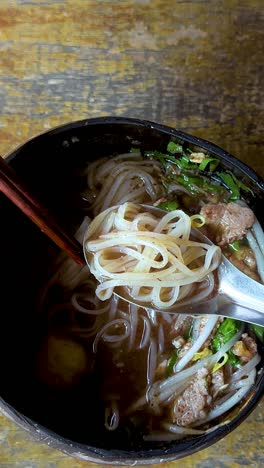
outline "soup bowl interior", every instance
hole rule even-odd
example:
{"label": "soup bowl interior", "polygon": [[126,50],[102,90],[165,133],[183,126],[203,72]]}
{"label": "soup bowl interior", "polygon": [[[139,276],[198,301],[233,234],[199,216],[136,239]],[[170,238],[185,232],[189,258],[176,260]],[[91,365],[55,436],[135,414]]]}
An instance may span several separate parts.
{"label": "soup bowl interior", "polygon": [[[256,383],[245,400],[225,417],[229,422],[206,434],[174,442],[151,443],[142,441],[140,436],[133,436],[132,440],[122,434],[102,431],[99,424],[103,416],[97,406],[93,404],[95,397],[92,385],[90,393],[74,390],[59,395],[49,390],[36,379],[34,371],[36,350],[47,326],[35,311],[40,287],[46,279],[52,263],[60,251],[10,202],[1,195],[2,245],[2,320],[0,346],[2,351],[1,380],[1,408],[4,413],[39,439],[44,439],[54,446],[69,454],[100,463],[125,464],[148,464],[180,458],[206,447],[222,438],[241,423],[253,409],[261,397],[264,386],[263,371],[259,372]],[[109,117],[76,122],[54,129],[32,139],[9,155],[8,160],[10,164],[69,232],[74,233],[83,218],[80,194],[82,188],[79,175],[82,168],[95,158],[128,152],[133,144],[138,143],[145,149],[165,149],[172,135],[182,143],[188,142],[207,150],[221,159],[225,168],[230,169],[248,185],[255,194],[249,201],[260,222],[264,224],[262,211],[264,192],[264,183],[253,171],[221,149],[205,141],[154,123],[129,119]],[[258,368],[263,369],[263,359]]]}

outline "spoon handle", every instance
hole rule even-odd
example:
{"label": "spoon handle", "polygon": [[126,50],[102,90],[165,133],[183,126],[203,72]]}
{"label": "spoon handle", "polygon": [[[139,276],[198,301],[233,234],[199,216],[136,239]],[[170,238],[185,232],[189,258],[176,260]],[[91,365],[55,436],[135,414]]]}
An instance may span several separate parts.
{"label": "spoon handle", "polygon": [[[222,298],[219,302],[223,302],[223,307],[227,309],[234,307],[234,314],[240,314],[240,310],[244,318],[243,319],[253,323],[257,323],[260,325],[264,325],[264,285],[257,282],[246,275],[241,273],[240,271],[232,266],[230,268],[230,262],[223,256],[223,260],[218,270],[218,274],[220,285],[221,285],[219,293]],[[235,311],[234,303],[237,306]]]}
{"label": "spoon handle", "polygon": [[264,327],[264,313],[256,310],[247,308],[243,306],[229,302],[228,304],[225,304],[221,307],[219,309],[217,313],[222,316],[227,317],[233,318],[238,320],[254,324],[259,325]]}

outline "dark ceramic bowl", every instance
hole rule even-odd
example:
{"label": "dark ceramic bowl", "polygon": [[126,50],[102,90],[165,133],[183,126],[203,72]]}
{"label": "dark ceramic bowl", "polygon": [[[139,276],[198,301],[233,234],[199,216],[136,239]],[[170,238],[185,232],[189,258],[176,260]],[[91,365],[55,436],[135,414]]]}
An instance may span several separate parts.
{"label": "dark ceramic bowl", "polygon": [[[135,440],[131,443],[102,434],[100,438],[92,428],[97,418],[92,409],[92,397],[75,399],[74,404],[63,398],[59,405],[35,380],[33,374],[34,351],[39,339],[38,322],[35,304],[37,292],[52,260],[58,252],[51,242],[2,195],[1,204],[2,236],[1,269],[4,273],[1,296],[2,302],[0,347],[2,360],[1,367],[1,392],[0,407],[7,416],[36,437],[72,456],[91,461],[121,465],[151,464],[183,457],[209,446],[223,437],[238,426],[250,413],[260,400],[264,387],[264,370],[258,374],[256,383],[245,401],[228,415],[230,422],[205,435],[176,442],[151,444]],[[73,232],[82,215],[77,202],[78,185],[76,171],[82,164],[98,156],[129,151],[132,141],[137,140],[147,149],[164,149],[172,136],[182,141],[194,144],[221,158],[223,165],[240,177],[253,189],[255,196],[250,202],[260,221],[264,225],[263,214],[264,182],[248,167],[215,145],[173,129],[150,122],[123,118],[108,117],[75,122],[59,127],[33,138],[9,155],[8,162],[14,168],[65,227]],[[263,368],[263,359],[258,368]]]}

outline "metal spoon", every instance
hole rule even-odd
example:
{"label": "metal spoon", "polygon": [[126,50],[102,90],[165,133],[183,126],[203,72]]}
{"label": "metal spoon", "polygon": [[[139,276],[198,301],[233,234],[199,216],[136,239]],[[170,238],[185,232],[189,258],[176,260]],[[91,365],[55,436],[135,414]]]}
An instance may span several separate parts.
{"label": "metal spoon", "polygon": [[[125,288],[115,290],[114,294],[130,303],[143,308],[150,309],[160,312],[199,315],[216,314],[221,316],[234,318],[243,321],[259,325],[264,326],[264,285],[252,279],[239,270],[222,254],[222,261],[217,271],[218,281],[218,286],[206,301],[193,302],[192,300],[174,304],[172,307],[164,309],[153,308],[152,304],[136,302]],[[213,243],[197,229],[192,229],[192,236],[197,240],[212,245]],[[147,205],[139,205],[149,211],[161,217],[167,212],[159,208]],[[85,247],[86,237],[84,237],[84,254],[87,264],[89,265],[91,258]]]}

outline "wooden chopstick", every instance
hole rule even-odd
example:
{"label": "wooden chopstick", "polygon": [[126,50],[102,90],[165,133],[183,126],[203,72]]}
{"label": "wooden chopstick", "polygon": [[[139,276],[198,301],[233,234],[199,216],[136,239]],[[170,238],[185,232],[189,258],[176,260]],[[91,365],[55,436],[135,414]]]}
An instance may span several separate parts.
{"label": "wooden chopstick", "polygon": [[83,253],[82,246],[74,237],[67,234],[56,222],[48,211],[27,189],[17,175],[0,155],[0,189],[18,208],[40,228],[42,232],[48,236],[53,242],[70,256],[73,260],[79,264],[85,264]]}

